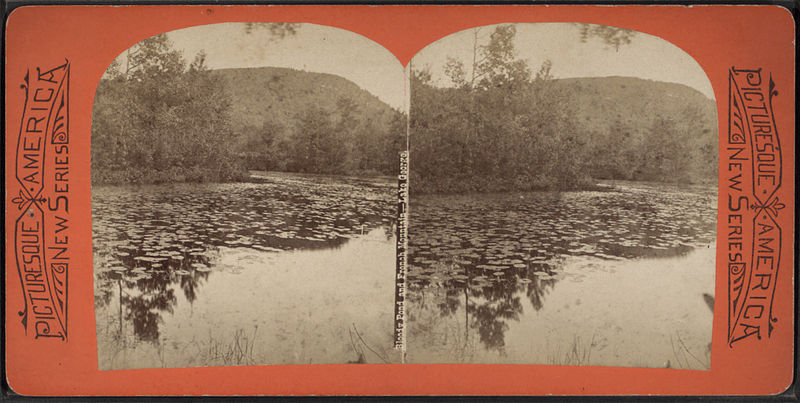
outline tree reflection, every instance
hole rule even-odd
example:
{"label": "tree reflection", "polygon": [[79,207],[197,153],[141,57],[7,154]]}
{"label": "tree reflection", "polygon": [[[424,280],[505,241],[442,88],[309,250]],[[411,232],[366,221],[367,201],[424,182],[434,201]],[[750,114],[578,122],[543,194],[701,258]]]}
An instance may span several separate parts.
{"label": "tree reflection", "polygon": [[[523,313],[522,294],[527,296],[535,310],[541,309],[546,295],[556,282],[555,279],[541,280],[536,277],[530,267],[519,269],[507,269],[500,275],[494,275],[495,271],[478,268],[477,265],[447,266],[438,266],[440,270],[426,271],[412,265],[409,280],[409,301],[422,309],[426,308],[425,290],[439,290],[441,294],[434,304],[439,316],[445,318],[453,318],[461,311],[464,316],[463,325],[464,337],[462,341],[465,346],[470,343],[471,330],[476,333],[481,344],[485,349],[502,351],[505,346],[505,333],[509,329],[509,321],[519,321]],[[418,319],[412,310],[412,321]],[[543,265],[537,265],[535,270],[541,270]],[[552,267],[548,267],[548,271],[552,273]],[[432,332],[433,328],[424,327]],[[434,280],[444,278],[440,281]]]}
{"label": "tree reflection", "polygon": [[[544,298],[549,291],[553,288],[557,280],[553,279],[541,279],[533,274],[529,271],[526,278],[530,281],[527,285],[523,283],[519,286],[520,291],[524,291],[534,309],[537,311],[541,310],[544,305]],[[550,265],[541,265],[545,268],[545,272],[549,275],[553,275],[554,266]]]}
{"label": "tree reflection", "polygon": [[466,306],[466,310],[471,317],[470,327],[477,330],[481,343],[488,349],[501,350],[505,345],[505,333],[508,329],[508,321],[518,321],[523,308],[517,293],[517,279],[510,271],[501,276],[494,276],[492,272],[477,269],[484,276],[490,274],[494,277],[499,277],[480,288],[467,288],[465,294],[472,299]]}
{"label": "tree reflection", "polygon": [[149,292],[145,291],[139,296],[133,297],[124,294],[120,299],[121,305],[125,307],[125,320],[132,324],[134,334],[137,340],[153,342],[157,343],[159,336],[159,324],[161,321],[161,315],[164,311],[171,313],[176,302],[173,289],[168,289],[164,286]]}
{"label": "tree reflection", "polygon": [[180,286],[187,301],[191,304],[196,300],[197,296],[197,290],[203,281],[207,280],[210,272],[205,272],[193,271],[188,275],[184,275],[180,276]]}
{"label": "tree reflection", "polygon": [[134,340],[158,343],[160,334],[159,327],[164,313],[172,313],[177,302],[175,289],[179,287],[182,291],[185,298],[191,303],[197,298],[197,291],[208,278],[211,272],[203,272],[194,268],[195,265],[209,265],[211,261],[207,254],[191,254],[181,255],[181,260],[173,259],[163,264],[151,264],[136,268],[136,257],[142,255],[135,253],[121,260],[126,264],[125,271],[100,271],[95,275],[97,288],[95,300],[98,308],[108,305],[114,295],[115,287],[119,305],[118,328],[115,337],[124,342],[125,336],[124,323],[131,323]]}

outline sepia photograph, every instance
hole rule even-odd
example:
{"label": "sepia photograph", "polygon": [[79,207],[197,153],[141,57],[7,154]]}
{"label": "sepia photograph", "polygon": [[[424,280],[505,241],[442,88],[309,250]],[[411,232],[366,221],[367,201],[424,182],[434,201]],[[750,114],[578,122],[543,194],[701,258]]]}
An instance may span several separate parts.
{"label": "sepia photograph", "polygon": [[407,101],[404,70],[392,53],[363,36],[336,28],[300,23],[220,23],[162,33],[138,42],[113,60],[98,85],[93,106],[91,154],[93,262],[98,365],[101,370],[142,368],[290,364],[392,363],[401,361],[392,343],[398,153],[406,149]]}
{"label": "sepia photograph", "polygon": [[412,59],[410,67],[410,180],[408,279],[406,299],[408,363],[460,363],[616,366],[710,370],[714,299],[718,179],[718,137],[716,103],[711,84],[700,65],[680,48],[654,35],[608,26],[571,23],[520,23],[476,27],[450,35],[427,46]]}
{"label": "sepia photograph", "polygon": [[796,10],[785,5],[463,4],[272,4],[52,5],[29,6],[9,0],[4,46],[6,160],[5,393],[13,396],[791,396],[797,370],[796,204]]}

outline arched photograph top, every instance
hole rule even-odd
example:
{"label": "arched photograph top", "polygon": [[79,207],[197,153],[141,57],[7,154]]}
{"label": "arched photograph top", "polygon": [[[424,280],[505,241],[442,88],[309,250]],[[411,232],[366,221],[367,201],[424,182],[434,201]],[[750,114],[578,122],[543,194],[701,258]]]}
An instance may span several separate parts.
{"label": "arched photograph top", "polygon": [[716,105],[710,81],[693,57],[661,38],[617,27],[571,23],[519,23],[477,27],[449,35],[427,46],[412,59],[410,74],[410,215],[407,300],[408,363],[477,363],[628,366],[709,370],[710,363],[716,244],[718,149]]}
{"label": "arched photograph top", "polygon": [[92,215],[95,305],[99,369],[284,364],[392,363],[401,360],[392,348],[395,219],[394,215],[398,153],[406,149],[406,100],[404,69],[390,52],[363,36],[342,29],[310,24],[278,23],[225,23],[181,29],[147,38],[121,53],[109,66],[97,88],[92,117]]}

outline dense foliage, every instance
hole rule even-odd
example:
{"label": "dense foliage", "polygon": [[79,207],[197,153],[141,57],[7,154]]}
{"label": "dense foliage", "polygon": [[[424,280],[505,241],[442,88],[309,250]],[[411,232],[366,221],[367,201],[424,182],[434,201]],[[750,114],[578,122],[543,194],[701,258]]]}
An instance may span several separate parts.
{"label": "dense foliage", "polygon": [[[717,178],[717,137],[715,104],[696,91],[681,85],[621,77],[555,80],[548,61],[533,71],[526,61],[515,58],[513,25],[496,26],[487,43],[479,46],[476,38],[471,66],[452,58],[443,69],[454,85],[447,87],[436,86],[428,70],[412,66],[410,140],[412,156],[411,174],[413,192],[453,192],[549,189],[565,190],[591,187],[600,178],[689,183],[712,182]],[[406,116],[352,83],[338,76],[275,68],[208,70],[202,52],[188,64],[163,34],[138,43],[109,68],[98,87],[94,106],[92,132],[92,183],[150,183],[184,181],[233,181],[246,179],[248,169],[333,174],[395,174],[398,152],[405,149]],[[612,46],[623,46],[631,39],[628,31],[586,31],[581,34],[599,36]]]}
{"label": "dense foliage", "polygon": [[93,111],[92,134],[92,183],[153,183],[177,181],[228,181],[244,178],[244,171],[231,151],[230,140],[232,136],[228,112],[230,107],[219,81],[205,66],[205,57],[201,52],[188,67],[180,52],[173,50],[166,36],[162,34],[142,41],[129,51],[123,66],[116,63],[112,65],[98,87]]}
{"label": "dense foliage", "polygon": [[170,182],[237,181],[247,179],[247,170],[272,170],[294,172],[340,174],[394,174],[397,169],[397,153],[405,148],[406,117],[349,81],[337,76],[271,68],[208,70],[202,52],[190,64],[185,62],[181,53],[173,49],[165,34],[141,41],[110,67],[98,86],[93,113],[92,136],[92,183],[149,183]]}
{"label": "dense foliage", "polygon": [[214,72],[223,79],[233,102],[232,115],[234,128],[238,134],[234,149],[249,169],[338,174],[395,174],[398,166],[398,152],[405,149],[406,115],[393,109],[371,94],[344,78],[332,75],[277,68],[253,68],[249,69],[227,69]]}
{"label": "dense foliage", "polygon": [[[513,45],[514,25],[497,26],[486,45],[475,47],[472,65],[467,68],[460,60],[450,59],[443,69],[454,86],[438,87],[432,82],[430,72],[424,68],[412,68],[410,127],[412,189],[416,192],[480,192],[541,189],[566,190],[591,187],[599,179],[620,179],[691,183],[715,181],[717,176],[717,144],[716,119],[713,107],[707,108],[703,101],[692,102],[672,96],[654,100],[646,106],[630,104],[643,101],[626,99],[626,83],[646,87],[659,87],[643,80],[631,79],[609,85],[553,79],[551,74],[552,64],[547,60],[534,73],[526,61],[516,59]],[[612,42],[617,46],[626,42],[625,38]],[[668,95],[662,92],[653,96]]]}

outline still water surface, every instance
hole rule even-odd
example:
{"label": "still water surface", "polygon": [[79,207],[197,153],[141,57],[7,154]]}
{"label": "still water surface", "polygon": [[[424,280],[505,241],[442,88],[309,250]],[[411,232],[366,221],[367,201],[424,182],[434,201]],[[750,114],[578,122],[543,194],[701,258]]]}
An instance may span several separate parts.
{"label": "still water surface", "polygon": [[394,182],[388,180],[268,174],[262,176],[262,183],[93,187],[93,231],[96,313],[99,368],[104,369],[233,365],[338,363],[357,362],[378,363],[399,361],[392,347],[394,254]]}
{"label": "still water surface", "polygon": [[[100,369],[226,365],[400,362],[399,354],[392,349],[394,253],[394,183],[390,181],[267,174],[261,183],[93,188],[93,221],[96,313]],[[618,182],[602,191],[549,193],[545,192],[413,197],[411,214],[408,303],[408,363],[443,362],[637,366],[703,369],[709,368],[715,255],[716,188]]]}
{"label": "still water surface", "polygon": [[716,188],[710,187],[618,182],[604,186],[601,191],[508,193],[481,195],[415,196],[411,201],[409,252],[408,362],[553,364],[560,365],[602,365],[709,369],[715,268]]}

